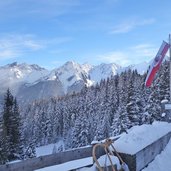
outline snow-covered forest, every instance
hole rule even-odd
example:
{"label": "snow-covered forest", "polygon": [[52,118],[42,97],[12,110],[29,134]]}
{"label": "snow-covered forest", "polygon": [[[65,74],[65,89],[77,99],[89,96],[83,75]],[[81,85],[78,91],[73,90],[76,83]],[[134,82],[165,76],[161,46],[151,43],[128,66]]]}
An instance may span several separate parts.
{"label": "snow-covered forest", "polygon": [[[35,147],[38,146],[45,145],[56,142],[61,139],[63,139],[65,144],[65,149],[83,146],[90,144],[92,140],[100,140],[112,136],[117,135],[122,132],[135,125],[140,125],[144,123],[150,124],[155,120],[169,121],[167,114],[163,114],[161,104],[161,100],[169,98],[169,64],[166,60],[161,67],[155,80],[151,88],[146,88],[144,85],[146,74],[141,75],[135,70],[128,70],[118,75],[113,76],[105,80],[101,80],[100,84],[98,84],[89,88],[85,87],[80,93],[75,93],[71,95],[67,95],[61,98],[52,98],[47,100],[37,101],[24,107],[20,106],[20,120],[19,132],[21,132],[20,138],[22,139],[22,144],[18,143],[23,149],[23,153],[29,153],[27,154],[21,154],[27,157],[33,157],[35,154]],[[0,136],[4,137],[4,117],[2,117],[0,123]],[[1,143],[0,150],[3,150],[3,143]],[[1,114],[4,115],[4,109]],[[8,160],[12,160],[9,157]]]}

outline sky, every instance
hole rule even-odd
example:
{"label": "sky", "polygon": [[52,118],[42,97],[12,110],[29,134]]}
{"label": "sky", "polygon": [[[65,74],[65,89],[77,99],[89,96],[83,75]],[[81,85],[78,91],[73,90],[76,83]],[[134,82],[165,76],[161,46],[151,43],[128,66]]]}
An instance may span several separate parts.
{"label": "sky", "polygon": [[93,65],[97,65],[101,63],[116,63],[122,66],[127,66],[131,64],[137,64],[145,61],[148,62],[155,56],[163,40],[168,41],[168,36],[171,31],[171,17],[170,12],[171,0],[83,0],[0,0],[0,66],[2,66],[13,62],[33,64],[37,64],[48,69],[52,69],[60,66],[69,61],[74,61],[81,64],[88,63]]}

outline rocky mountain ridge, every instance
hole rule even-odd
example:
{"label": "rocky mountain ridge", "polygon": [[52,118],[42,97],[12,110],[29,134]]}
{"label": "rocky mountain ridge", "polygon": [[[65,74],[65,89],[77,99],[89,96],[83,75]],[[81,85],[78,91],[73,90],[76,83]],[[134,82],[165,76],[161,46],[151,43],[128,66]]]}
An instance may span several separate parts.
{"label": "rocky mountain ridge", "polygon": [[101,79],[106,79],[111,76],[121,72],[128,69],[137,69],[140,74],[146,73],[149,63],[144,63],[136,65],[132,65],[127,67],[122,67],[114,63],[108,64],[102,64],[95,66],[89,64],[85,64],[81,65],[73,61],[67,61],[63,66],[54,69],[50,71],[35,64],[31,65],[25,63],[19,64],[16,62],[0,67],[0,83],[1,81],[0,90],[1,97],[9,87],[12,92],[19,100],[28,102],[36,99],[40,99],[47,98],[55,96],[62,96],[68,93],[78,92],[85,86],[89,87],[90,86],[100,82]]}

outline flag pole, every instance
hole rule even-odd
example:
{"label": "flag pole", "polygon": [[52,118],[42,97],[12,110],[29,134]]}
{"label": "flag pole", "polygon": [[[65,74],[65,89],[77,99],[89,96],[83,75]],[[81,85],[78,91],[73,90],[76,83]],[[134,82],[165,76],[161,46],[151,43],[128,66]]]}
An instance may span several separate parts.
{"label": "flag pole", "polygon": [[170,103],[171,101],[171,34],[169,34],[169,46],[170,44],[169,51],[169,56],[170,60],[169,58],[170,64]]}

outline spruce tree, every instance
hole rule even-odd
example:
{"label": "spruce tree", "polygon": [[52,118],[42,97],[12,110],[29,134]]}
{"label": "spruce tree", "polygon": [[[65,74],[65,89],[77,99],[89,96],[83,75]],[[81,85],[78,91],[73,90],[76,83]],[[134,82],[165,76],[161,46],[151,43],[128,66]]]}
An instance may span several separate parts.
{"label": "spruce tree", "polygon": [[5,161],[10,161],[12,160],[19,159],[23,158],[24,154],[23,153],[23,145],[21,135],[21,123],[19,110],[17,102],[16,98],[15,100],[14,98],[9,89],[8,89],[5,95],[4,102],[3,113],[2,111],[3,116],[2,123],[3,121],[2,132],[2,147],[4,152],[6,156],[5,158],[8,159]]}
{"label": "spruce tree", "polygon": [[129,129],[131,126],[138,125],[139,121],[138,117],[139,109],[138,105],[137,104],[137,96],[136,91],[133,84],[134,80],[133,73],[132,76],[129,81],[128,84],[127,92],[128,94],[127,100],[126,111],[130,122]]}
{"label": "spruce tree", "polygon": [[9,160],[13,160],[14,159],[13,150],[13,141],[12,143],[13,135],[12,125],[13,119],[13,97],[9,89],[8,89],[4,98],[4,103],[3,110],[2,115],[3,113],[3,147],[5,151],[7,159]]}
{"label": "spruce tree", "polygon": [[14,154],[15,154],[17,159],[23,159],[24,157],[24,145],[23,143],[24,139],[23,141],[22,127],[21,118],[19,110],[19,106],[18,105],[16,97],[14,100],[13,111],[13,125],[12,123],[13,129],[12,127],[13,131],[13,140],[14,150]]}
{"label": "spruce tree", "polygon": [[33,140],[31,140],[31,141],[27,148],[25,152],[25,154],[24,158],[26,159],[35,157],[36,155],[35,145]]}
{"label": "spruce tree", "polygon": [[0,117],[0,164],[5,164],[7,160],[7,155],[6,151],[8,151],[4,148],[6,148],[6,143],[4,133],[3,124],[3,120],[1,116]]}

